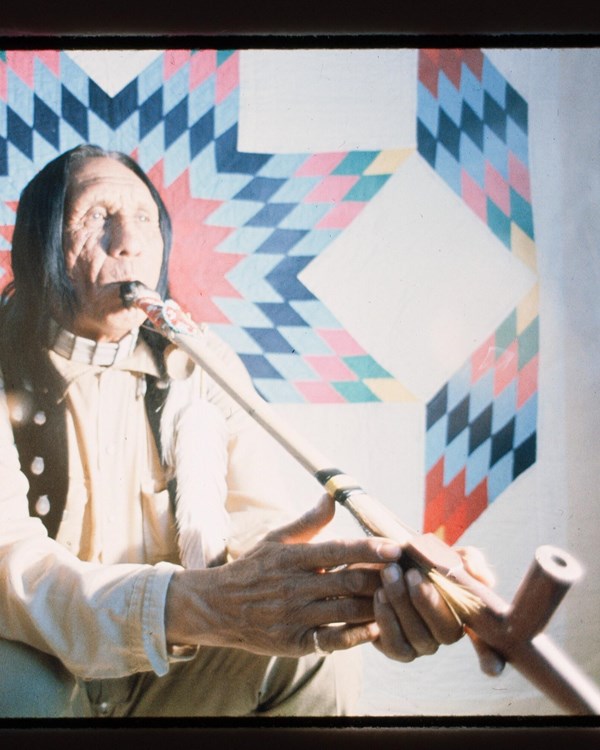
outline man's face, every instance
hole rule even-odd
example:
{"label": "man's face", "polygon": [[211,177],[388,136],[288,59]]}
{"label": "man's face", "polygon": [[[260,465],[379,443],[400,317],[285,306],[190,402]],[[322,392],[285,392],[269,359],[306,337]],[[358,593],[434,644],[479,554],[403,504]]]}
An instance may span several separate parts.
{"label": "man's face", "polygon": [[164,249],[159,224],[159,209],[146,185],[127,167],[112,158],[90,158],[71,175],[65,205],[63,246],[67,273],[75,290],[78,305],[75,320],[69,325],[74,333],[100,341],[116,341],[143,322],[145,314],[135,309],[124,309],[120,299],[119,289],[121,282],[137,280],[154,289],[158,283]]}

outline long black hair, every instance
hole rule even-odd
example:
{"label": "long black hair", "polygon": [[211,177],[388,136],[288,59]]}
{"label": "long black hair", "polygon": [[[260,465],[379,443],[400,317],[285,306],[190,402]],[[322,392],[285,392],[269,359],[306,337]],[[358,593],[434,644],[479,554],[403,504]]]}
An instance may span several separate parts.
{"label": "long black hair", "polygon": [[67,274],[63,246],[63,227],[66,195],[72,173],[86,160],[94,158],[112,158],[132,171],[148,188],[159,210],[159,225],[163,241],[163,258],[157,290],[164,298],[168,292],[168,265],[172,234],[170,217],[157,189],[134,159],[121,152],[105,150],[95,145],[83,144],[62,154],[49,163],[26,185],[20,196],[12,242],[12,263],[13,279],[3,291],[0,318],[0,338],[4,347],[8,347],[13,356],[31,349],[37,350],[47,344],[50,310],[59,307],[67,319],[76,313],[75,292]]}

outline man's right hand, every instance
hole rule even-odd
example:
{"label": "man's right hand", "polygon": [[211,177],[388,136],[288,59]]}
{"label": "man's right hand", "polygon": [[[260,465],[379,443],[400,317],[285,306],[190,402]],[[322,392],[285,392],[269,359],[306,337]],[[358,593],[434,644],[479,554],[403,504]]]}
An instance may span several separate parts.
{"label": "man's right hand", "polygon": [[400,547],[389,539],[371,538],[313,543],[309,541],[333,518],[334,506],[332,499],[325,496],[318,505],[296,521],[269,534],[246,555],[224,566],[200,570],[184,570],[174,573],[167,595],[166,620],[167,639],[170,643],[206,645],[244,649],[255,653],[271,655],[300,656],[315,651],[314,631],[318,630],[320,648],[329,651],[344,649],[375,640],[380,632],[374,622],[373,597],[380,584],[379,568],[399,558]]}

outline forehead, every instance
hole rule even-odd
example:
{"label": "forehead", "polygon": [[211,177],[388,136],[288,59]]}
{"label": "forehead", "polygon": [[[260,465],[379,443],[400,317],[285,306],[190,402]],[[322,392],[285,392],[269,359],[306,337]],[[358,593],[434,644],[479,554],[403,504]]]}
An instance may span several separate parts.
{"label": "forehead", "polygon": [[146,184],[129,168],[117,160],[107,157],[94,157],[86,160],[72,171],[69,178],[68,191],[68,200],[74,200],[90,191],[95,192],[99,189],[133,192],[138,198],[143,198],[154,203],[152,196]]}

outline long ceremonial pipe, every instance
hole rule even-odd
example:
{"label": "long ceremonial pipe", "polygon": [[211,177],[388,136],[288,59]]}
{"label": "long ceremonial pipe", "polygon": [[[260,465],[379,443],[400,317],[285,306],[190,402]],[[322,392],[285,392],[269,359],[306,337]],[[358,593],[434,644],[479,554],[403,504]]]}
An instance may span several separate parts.
{"label": "long ceremonial pipe", "polygon": [[571,555],[555,547],[543,546],[537,549],[534,561],[510,606],[489,588],[467,573],[458,554],[434,534],[420,534],[404,524],[379,501],[367,495],[356,480],[336,469],[305,439],[294,432],[252,387],[232,381],[222,362],[205,342],[205,326],[194,323],[173,300],[164,300],[139,282],[126,282],[120,287],[121,299],[126,307],[136,306],[143,311],[155,328],[199,365],[249,414],[260,424],[317,480],[332,497],[352,514],[367,534],[395,539],[403,547],[403,563],[419,566],[436,586],[457,617],[481,639],[566,712],[576,714],[600,714],[600,689],[542,631],[571,585],[582,576],[581,566]]}

